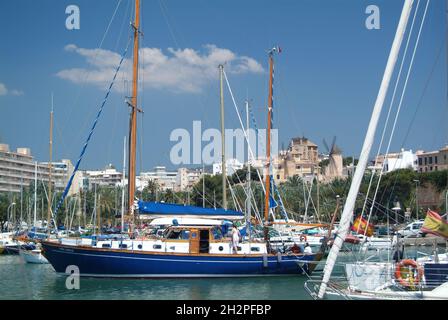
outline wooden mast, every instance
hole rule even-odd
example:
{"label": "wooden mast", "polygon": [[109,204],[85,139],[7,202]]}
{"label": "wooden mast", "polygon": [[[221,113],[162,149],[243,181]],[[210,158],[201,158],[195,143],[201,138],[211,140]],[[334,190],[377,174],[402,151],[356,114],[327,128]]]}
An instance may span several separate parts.
{"label": "wooden mast", "polygon": [[132,99],[130,104],[131,110],[130,118],[129,149],[129,160],[128,183],[128,211],[130,218],[130,231],[133,232],[134,211],[133,202],[134,204],[136,169],[136,143],[137,121],[137,113],[138,109],[137,104],[138,74],[139,44],[140,13],[140,0],[135,0],[135,20],[133,25],[134,33],[133,63],[133,65]]}
{"label": "wooden mast", "polygon": [[268,109],[267,131],[266,134],[266,157],[265,180],[265,186],[266,190],[265,195],[264,218],[265,232],[265,238],[267,241],[268,235],[268,231],[267,226],[269,217],[269,213],[270,205],[269,206],[270,198],[270,178],[271,146],[271,133],[272,117],[273,95],[273,74],[274,62],[273,57],[274,49],[269,51],[269,86]]}
{"label": "wooden mast", "polygon": [[49,173],[48,188],[48,198],[47,219],[47,234],[50,235],[51,220],[52,194],[52,157],[53,135],[53,93],[51,97],[51,102],[52,106],[50,114],[50,124],[49,145],[49,156],[48,169]]}

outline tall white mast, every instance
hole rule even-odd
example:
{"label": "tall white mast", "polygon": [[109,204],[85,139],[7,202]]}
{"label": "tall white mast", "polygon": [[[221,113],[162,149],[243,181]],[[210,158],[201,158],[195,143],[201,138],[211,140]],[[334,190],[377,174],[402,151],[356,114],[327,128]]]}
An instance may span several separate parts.
{"label": "tall white mast", "polygon": [[204,209],[205,207],[205,166],[203,162],[202,173],[202,190],[203,188],[202,193],[202,205]]}
{"label": "tall white mast", "polygon": [[347,234],[355,205],[355,203],[359,189],[368,161],[369,156],[373,143],[379,119],[387,93],[388,89],[398,57],[412,8],[413,0],[405,0],[402,12],[400,19],[383,78],[366,135],[363,147],[359,159],[358,165],[354,175],[341,218],[337,236],[328,256],[324,271],[323,280],[318,295],[319,298],[323,298],[338,254]]}
{"label": "tall white mast", "polygon": [[121,231],[123,234],[124,230],[124,225],[125,205],[125,180],[126,160],[126,136],[124,137],[123,152],[123,165],[122,184],[122,190],[121,209]]}
{"label": "tall white mast", "polygon": [[34,211],[33,222],[33,226],[36,227],[37,213],[37,160],[35,163],[35,173],[34,196]]}
{"label": "tall white mast", "polygon": [[222,202],[223,208],[227,210],[227,197],[226,182],[227,176],[226,169],[225,142],[225,128],[224,119],[225,115],[224,106],[223,79],[224,66],[219,64],[220,84],[220,100],[221,122],[221,131],[222,153]]}
{"label": "tall white mast", "polygon": [[249,116],[249,102],[250,101],[246,100],[246,129],[247,141],[248,151],[247,180],[247,198],[246,203],[247,201],[246,210],[246,232],[250,239],[250,230],[251,208],[251,166],[250,145],[250,136],[249,131],[250,127]]}

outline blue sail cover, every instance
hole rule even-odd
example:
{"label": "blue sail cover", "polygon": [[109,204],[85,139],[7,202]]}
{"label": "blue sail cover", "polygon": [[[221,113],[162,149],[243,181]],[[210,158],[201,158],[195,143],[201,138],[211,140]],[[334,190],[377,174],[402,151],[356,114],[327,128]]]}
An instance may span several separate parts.
{"label": "blue sail cover", "polygon": [[139,213],[143,215],[170,216],[200,216],[210,218],[244,219],[244,214],[240,212],[232,210],[227,210],[220,208],[215,209],[213,208],[205,208],[193,206],[173,204],[168,203],[154,202],[147,202],[139,201],[138,203]]}

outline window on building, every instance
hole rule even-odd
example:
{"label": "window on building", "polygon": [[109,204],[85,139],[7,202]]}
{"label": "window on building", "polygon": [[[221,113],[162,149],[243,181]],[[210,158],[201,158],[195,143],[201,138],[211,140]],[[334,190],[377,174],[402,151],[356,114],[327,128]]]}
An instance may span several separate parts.
{"label": "window on building", "polygon": [[419,158],[418,161],[419,166],[422,166],[423,163],[422,158]]}
{"label": "window on building", "polygon": [[277,180],[279,180],[280,179],[280,175],[277,175]]}
{"label": "window on building", "polygon": [[434,170],[433,169],[432,165],[431,167],[430,165],[430,171]]}
{"label": "window on building", "polygon": [[425,159],[424,162],[426,166],[428,163],[428,158],[427,157],[423,158]]}
{"label": "window on building", "polygon": [[434,163],[437,164],[438,164],[438,156],[435,156],[434,159]]}
{"label": "window on building", "polygon": [[434,168],[435,171],[438,171],[438,167],[436,165]]}
{"label": "window on building", "polygon": [[433,158],[431,157],[429,157],[429,164],[432,164],[433,162]]}

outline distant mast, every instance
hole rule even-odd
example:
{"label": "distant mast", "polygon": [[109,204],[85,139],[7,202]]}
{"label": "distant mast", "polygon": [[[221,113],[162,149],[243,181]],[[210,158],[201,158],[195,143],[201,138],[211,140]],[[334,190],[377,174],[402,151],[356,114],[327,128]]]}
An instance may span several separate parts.
{"label": "distant mast", "polygon": [[133,232],[134,214],[134,205],[133,207],[135,191],[136,167],[136,143],[137,121],[137,113],[138,109],[137,102],[138,76],[139,43],[140,13],[140,0],[135,0],[135,20],[133,25],[134,33],[133,65],[132,99],[129,105],[131,107],[129,141],[129,160],[128,183],[128,210],[130,221],[130,232]]}
{"label": "distant mast", "polygon": [[50,235],[51,219],[52,196],[52,157],[53,135],[53,111],[54,105],[53,101],[54,99],[53,94],[52,92],[51,98],[51,102],[50,123],[49,146],[49,156],[48,169],[49,173],[48,188],[48,198],[47,219],[47,234]]}
{"label": "distant mast", "polygon": [[124,225],[125,205],[125,181],[126,161],[126,136],[124,137],[123,148],[123,166],[122,181],[122,185],[121,212],[121,231],[123,234],[124,230]]}

